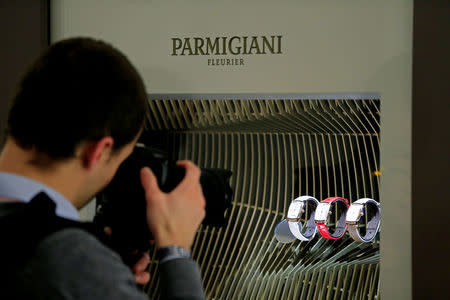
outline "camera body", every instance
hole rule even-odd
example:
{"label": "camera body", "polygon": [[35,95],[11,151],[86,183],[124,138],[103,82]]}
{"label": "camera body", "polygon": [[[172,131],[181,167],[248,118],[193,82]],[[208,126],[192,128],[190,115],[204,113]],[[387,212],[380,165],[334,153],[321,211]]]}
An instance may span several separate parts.
{"label": "camera body", "polygon": [[[167,193],[174,189],[184,177],[185,173],[184,169],[177,166],[174,162],[169,160],[167,155],[164,151],[139,144],[135,148],[132,153],[121,165],[109,185],[96,196],[97,200],[96,211],[94,222],[98,227],[110,227],[112,231],[110,246],[120,254],[126,263],[131,263],[133,253],[139,253],[150,250],[150,242],[153,238],[147,224],[145,193],[140,180],[140,169],[145,166],[149,167],[156,176],[160,189]],[[200,182],[206,202],[206,214],[203,225],[222,226],[227,224],[226,212],[231,206],[233,198],[233,191],[229,183],[232,172],[228,170],[218,169],[208,169],[202,168]]]}

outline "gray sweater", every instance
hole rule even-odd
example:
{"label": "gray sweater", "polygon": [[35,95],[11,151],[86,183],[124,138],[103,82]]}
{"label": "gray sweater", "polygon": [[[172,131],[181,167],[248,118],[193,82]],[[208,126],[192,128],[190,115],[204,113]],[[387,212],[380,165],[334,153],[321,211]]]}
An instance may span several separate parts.
{"label": "gray sweater", "polygon": [[[138,289],[130,269],[122,263],[120,256],[99,242],[95,237],[81,229],[73,228],[67,228],[49,235],[40,242],[32,255],[24,261],[18,262],[7,278],[6,282],[1,282],[0,299],[114,299],[122,300],[129,299],[148,299],[148,296]],[[176,259],[159,265],[161,291],[162,295],[161,299],[204,299],[200,273],[198,266],[192,259]],[[4,268],[0,272],[5,272]]]}

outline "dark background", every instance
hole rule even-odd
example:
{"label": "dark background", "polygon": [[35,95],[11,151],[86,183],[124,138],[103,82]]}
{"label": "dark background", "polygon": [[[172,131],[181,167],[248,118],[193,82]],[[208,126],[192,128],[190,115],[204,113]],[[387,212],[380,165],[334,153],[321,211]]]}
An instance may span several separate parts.
{"label": "dark background", "polygon": [[[450,276],[450,267],[448,255],[450,251],[449,235],[450,197],[449,193],[450,153],[450,137],[449,133],[450,101],[450,0],[414,0],[413,53],[413,108],[412,141],[412,215],[413,299],[447,299],[449,291],[448,280]],[[49,0],[0,0],[0,133],[4,132],[8,109],[16,84],[25,68],[49,43]]]}
{"label": "dark background", "polygon": [[449,162],[450,152],[450,136],[449,132],[450,104],[450,1],[446,0],[420,1],[415,0],[414,4],[413,47],[413,82],[412,167],[412,221],[413,293],[414,299],[448,299],[450,292],[449,280],[450,276],[450,265],[447,256],[450,251],[449,239],[450,235],[450,206],[449,181],[450,166]]}
{"label": "dark background", "polygon": [[6,124],[8,109],[18,81],[21,75],[27,67],[49,43],[49,1],[37,0],[0,0],[0,134],[3,141],[3,134]]}

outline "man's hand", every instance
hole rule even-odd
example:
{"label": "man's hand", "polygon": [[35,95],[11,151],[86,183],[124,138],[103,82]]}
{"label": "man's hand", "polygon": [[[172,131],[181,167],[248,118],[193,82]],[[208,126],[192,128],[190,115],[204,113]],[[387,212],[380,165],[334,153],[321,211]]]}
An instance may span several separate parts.
{"label": "man's hand", "polygon": [[133,267],[132,270],[135,279],[138,284],[143,285],[147,284],[150,280],[150,276],[149,272],[146,271],[150,261],[150,259],[149,255],[146,251],[142,256],[136,263]]}
{"label": "man's hand", "polygon": [[[142,256],[136,263],[132,268],[132,271],[137,284],[143,285],[147,284],[150,280],[150,276],[149,272],[146,271],[150,261],[150,257],[148,253],[146,253],[148,252],[142,253]],[[110,227],[106,227],[105,226],[104,231],[106,235],[111,236],[112,234],[112,230]],[[137,250],[136,253],[137,255]]]}
{"label": "man's hand", "polygon": [[176,164],[185,169],[185,176],[175,189],[169,193],[165,193],[160,190],[156,178],[149,168],[145,167],[141,169],[141,183],[145,191],[147,206],[147,220],[150,230],[155,238],[156,246],[159,248],[171,245],[178,245],[190,250],[197,229],[205,215],[205,201],[199,180],[200,178],[201,170],[190,161],[180,161]]}

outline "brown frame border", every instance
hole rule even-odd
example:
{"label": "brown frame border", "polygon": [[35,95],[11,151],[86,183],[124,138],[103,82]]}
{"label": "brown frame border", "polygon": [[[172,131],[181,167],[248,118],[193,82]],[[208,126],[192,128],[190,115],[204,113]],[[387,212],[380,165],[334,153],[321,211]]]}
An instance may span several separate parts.
{"label": "brown frame border", "polygon": [[3,141],[4,131],[6,127],[7,119],[10,103],[14,94],[14,90],[21,75],[29,64],[38,56],[41,51],[49,45],[50,41],[50,0],[2,0],[0,4],[0,140]]}
{"label": "brown frame border", "polygon": [[412,150],[412,287],[413,299],[448,299],[448,278],[450,278],[450,266],[448,256],[450,249],[448,240],[449,236],[449,225],[450,200],[448,184],[450,184],[449,175],[450,139],[448,118],[450,118],[450,38],[450,0],[414,0],[413,51]]}

